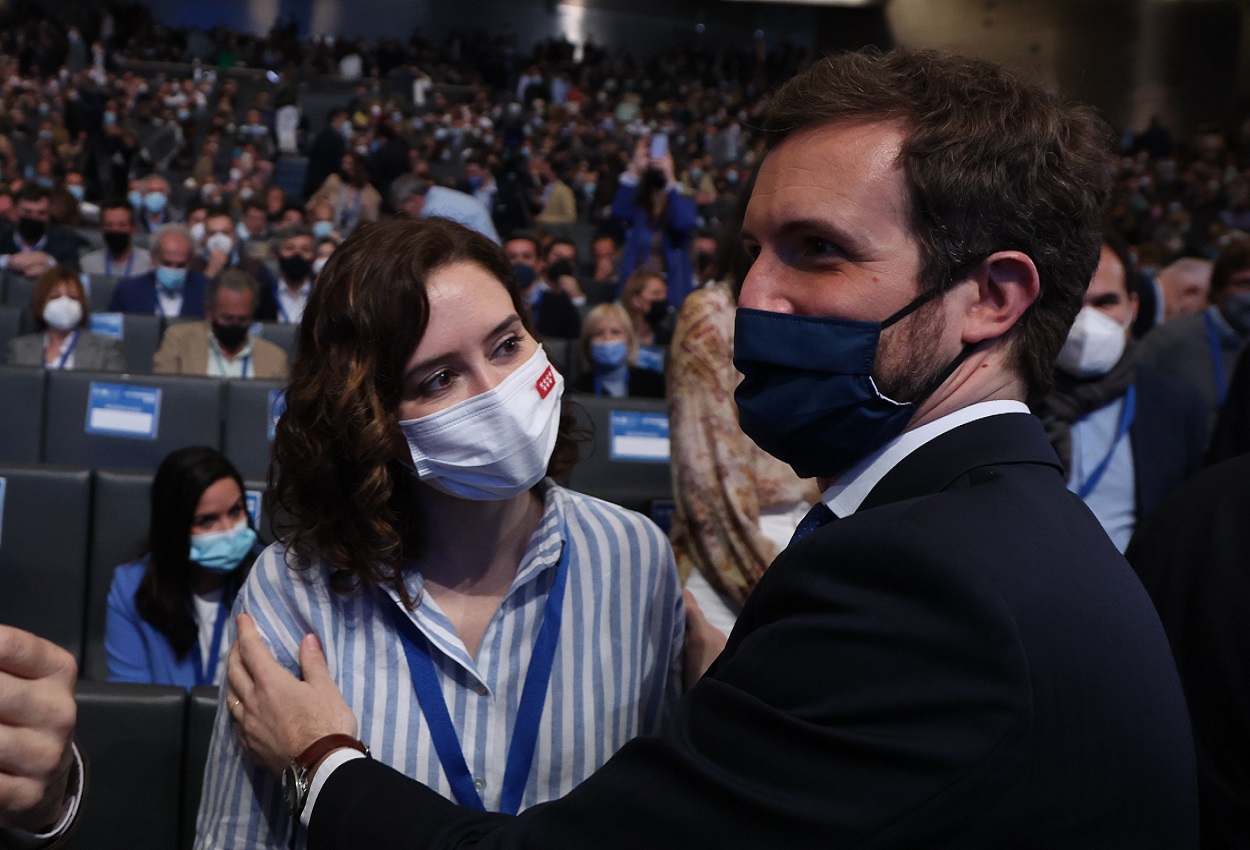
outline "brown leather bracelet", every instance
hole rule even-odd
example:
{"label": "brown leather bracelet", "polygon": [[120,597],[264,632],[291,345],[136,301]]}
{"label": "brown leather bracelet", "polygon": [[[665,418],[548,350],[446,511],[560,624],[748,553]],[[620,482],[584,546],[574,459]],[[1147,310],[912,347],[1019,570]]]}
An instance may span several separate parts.
{"label": "brown leather bracelet", "polygon": [[305,770],[309,769],[325,756],[336,749],[345,748],[351,748],[368,755],[370,750],[363,742],[349,735],[340,733],[323,736],[312,744],[292,760],[297,765]]}

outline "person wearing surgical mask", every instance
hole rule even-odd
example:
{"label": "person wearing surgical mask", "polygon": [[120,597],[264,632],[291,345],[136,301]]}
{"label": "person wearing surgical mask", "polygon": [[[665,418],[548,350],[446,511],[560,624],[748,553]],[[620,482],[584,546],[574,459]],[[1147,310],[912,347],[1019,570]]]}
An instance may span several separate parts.
{"label": "person wearing surgical mask", "polygon": [[1057,360],[1053,388],[1034,406],[1065,469],[1068,487],[1087,504],[1121,553],[1126,549],[1136,526],[1184,479],[1201,466],[1206,439],[1206,409],[1196,389],[1135,359],[1131,330],[1138,308],[1138,297],[1127,285],[1130,264],[1127,254],[1109,239],[1103,245],[1098,265]]}
{"label": "person wearing surgical mask", "polygon": [[275,282],[274,276],[264,263],[241,250],[242,239],[238,236],[238,229],[232,217],[223,209],[217,208],[209,211],[205,219],[203,244],[192,264],[192,268],[203,273],[210,281],[227,268],[238,268],[255,279],[262,289],[272,288]]}
{"label": "person wearing surgical mask", "polygon": [[[358,230],[333,254],[313,289],[301,325],[301,343],[274,438],[274,515],[289,517],[277,543],[262,554],[236,602],[242,628],[259,630],[289,669],[298,669],[301,639],[315,631],[330,657],[331,676],[360,721],[355,733],[373,757],[465,804],[512,813],[564,795],[631,738],[654,730],[679,692],[684,610],[672,553],[660,529],[640,515],[568,490],[549,478],[566,473],[579,451],[562,400],[564,383],[536,338],[509,261],[491,240],[450,220],[395,218]],[[196,847],[284,847],[305,828],[300,818],[313,789],[294,781],[284,804],[277,777],[261,773],[237,744],[232,716],[242,704],[239,694],[224,688],[206,768]],[[325,761],[317,775],[327,775],[354,748]],[[504,766],[521,751],[531,753],[521,768]]]}
{"label": "person wearing surgical mask", "polygon": [[106,275],[124,278],[144,274],[152,270],[152,258],[149,251],[136,245],[134,241],[136,228],[133,210],[125,202],[105,203],[101,212],[101,234],[104,244],[104,248],[85,254],[80,261],[81,270],[88,275]]}
{"label": "person wearing surgical mask", "polygon": [[583,369],[572,387],[578,392],[615,397],[636,397],[665,398],[665,380],[661,373],[648,369],[640,369],[635,365],[638,347],[628,313],[617,303],[595,305],[583,321],[580,342]]}
{"label": "person wearing surgical mask", "polygon": [[35,333],[19,336],[9,341],[6,363],[10,365],[41,366],[48,369],[123,372],[126,365],[118,341],[90,333],[86,297],[78,273],[64,266],[56,266],[39,276],[28,307],[36,329]]}
{"label": "person wearing surgical mask", "polygon": [[278,280],[268,288],[261,287],[257,318],[263,321],[275,321],[291,324],[298,324],[306,307],[317,272],[317,247],[311,230],[302,224],[282,229],[278,234],[276,255],[279,272]]}
{"label": "person wearing surgical mask", "polygon": [[188,229],[180,224],[169,224],[158,231],[152,256],[153,271],[120,280],[109,302],[109,311],[160,315],[166,318],[203,316],[205,294],[208,282],[204,275],[190,267],[193,259],[193,239]]}
{"label": "person wearing surgical mask", "polygon": [[260,549],[246,505],[244,481],[232,464],[214,448],[195,446],[177,450],[164,458],[152,481],[147,553],[142,559],[116,567],[108,596],[105,635],[109,680],[194,687],[222,682],[228,650],[228,616],[236,594]]}
{"label": "person wearing surgical mask", "polygon": [[141,229],[147,233],[154,233],[166,224],[182,220],[182,211],[170,206],[170,184],[165,178],[157,174],[151,174],[142,181],[138,207]]}
{"label": "person wearing surgical mask", "polygon": [[27,182],[16,196],[16,225],[0,227],[0,268],[35,278],[57,264],[78,268],[79,259],[77,237],[68,231],[50,222],[50,198],[47,190],[35,183]]}

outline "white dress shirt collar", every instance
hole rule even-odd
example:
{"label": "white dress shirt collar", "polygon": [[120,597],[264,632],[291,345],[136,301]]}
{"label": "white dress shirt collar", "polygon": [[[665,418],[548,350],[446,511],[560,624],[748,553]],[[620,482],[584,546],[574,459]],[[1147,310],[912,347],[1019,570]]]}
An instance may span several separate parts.
{"label": "white dress shirt collar", "polygon": [[873,488],[883,479],[885,475],[909,455],[927,443],[945,433],[967,423],[991,416],[1008,413],[1030,413],[1025,403],[1014,400],[1002,400],[976,403],[955,411],[900,435],[875,452],[865,457],[849,469],[823,492],[822,501],[840,519],[856,512]]}

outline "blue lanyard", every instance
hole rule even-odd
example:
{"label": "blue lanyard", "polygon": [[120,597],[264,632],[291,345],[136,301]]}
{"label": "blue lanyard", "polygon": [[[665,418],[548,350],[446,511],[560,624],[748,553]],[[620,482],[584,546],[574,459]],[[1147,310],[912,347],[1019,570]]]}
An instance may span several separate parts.
{"label": "blue lanyard", "polygon": [[199,656],[197,653],[196,678],[196,686],[214,684],[213,680],[218,664],[221,641],[225,624],[231,608],[231,598],[223,592],[213,630],[207,663],[201,667],[198,661]]}
{"label": "blue lanyard", "polygon": [[[124,272],[122,276],[126,278],[131,277],[131,270],[134,259],[134,251],[132,247],[129,254]],[[104,263],[105,261],[105,269],[107,274],[113,274],[111,257],[105,251]]]}
{"label": "blue lanyard", "polygon": [[1082,484],[1079,489],[1077,494],[1080,499],[1085,500],[1094,490],[1105,473],[1120,442],[1127,434],[1135,417],[1135,386],[1130,385],[1125,395],[1117,432],[1104,458]]}
{"label": "blue lanyard", "polygon": [[1224,404],[1227,392],[1224,377],[1224,367],[1219,332],[1214,320],[1209,312],[1204,311],[1203,315],[1206,326],[1208,340],[1210,347],[1218,400],[1220,407]]}
{"label": "blue lanyard", "polygon": [[[544,707],[561,626],[564,593],[567,580],[570,547],[566,533],[554,580],[544,608],[544,618],[536,639],[533,654],[526,674],[511,741],[508,748],[501,800],[501,812],[515,815],[519,810],[535,752],[540,722]],[[411,673],[418,701],[430,732],[434,747],[458,804],[484,812],[484,806],[464,757],[457,733],[444,700],[435,665],[429,653],[428,640],[398,606],[388,605],[397,626]]]}
{"label": "blue lanyard", "polygon": [[75,348],[80,335],[79,331],[75,330],[71,336],[59,359],[53,368],[56,370],[64,370],[68,360]]}

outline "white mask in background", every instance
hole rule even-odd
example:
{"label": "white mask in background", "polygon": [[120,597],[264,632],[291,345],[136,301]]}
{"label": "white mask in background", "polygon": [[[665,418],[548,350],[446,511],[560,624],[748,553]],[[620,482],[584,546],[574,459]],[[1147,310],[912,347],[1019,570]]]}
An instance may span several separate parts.
{"label": "white mask in background", "polygon": [[205,225],[203,221],[194,223],[190,226],[189,230],[193,240],[196,245],[199,246],[203,244],[205,235]]}
{"label": "white mask in background", "polygon": [[42,317],[49,326],[59,331],[68,331],[75,327],[81,322],[83,314],[82,306],[78,299],[66,295],[49,300],[43,310]]}
{"label": "white mask in background", "polygon": [[558,435],[563,381],[539,346],[532,357],[493,389],[426,416],[398,423],[407,441],[417,477],[425,483],[449,495],[472,500],[506,500],[524,492],[543,479]]}
{"label": "white mask in background", "polygon": [[312,264],[312,273],[314,277],[318,276],[321,272],[329,257],[317,257]]}
{"label": "white mask in background", "polygon": [[1056,361],[1058,367],[1074,377],[1087,378],[1103,375],[1111,370],[1123,355],[1126,344],[1126,328],[1097,308],[1084,305],[1078,314]]}
{"label": "white mask in background", "polygon": [[228,254],[233,250],[234,241],[229,235],[224,233],[215,233],[209,236],[205,242],[205,248],[210,254],[214,251],[218,250]]}

